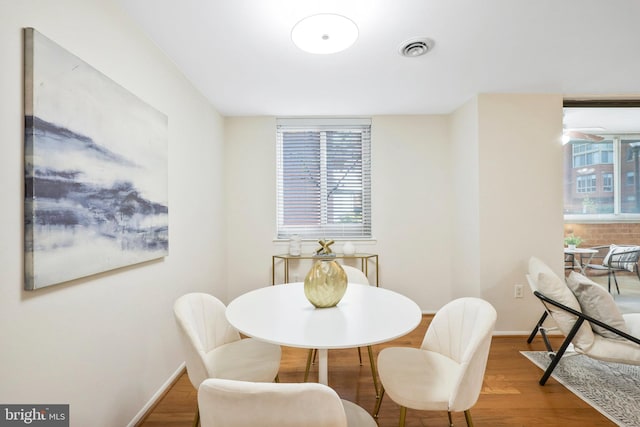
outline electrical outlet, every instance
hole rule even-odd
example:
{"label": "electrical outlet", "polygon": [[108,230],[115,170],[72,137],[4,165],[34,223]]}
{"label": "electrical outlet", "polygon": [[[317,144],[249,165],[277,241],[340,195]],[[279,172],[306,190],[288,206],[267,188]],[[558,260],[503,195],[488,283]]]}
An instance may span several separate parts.
{"label": "electrical outlet", "polygon": [[514,298],[523,298],[524,296],[524,286],[521,284],[516,284],[514,287]]}

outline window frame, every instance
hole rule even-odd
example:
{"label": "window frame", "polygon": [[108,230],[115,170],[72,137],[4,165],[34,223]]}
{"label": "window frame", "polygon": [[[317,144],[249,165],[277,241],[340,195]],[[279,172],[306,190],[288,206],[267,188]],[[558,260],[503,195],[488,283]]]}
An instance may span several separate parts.
{"label": "window frame", "polygon": [[602,172],[603,190],[603,192],[613,192],[615,187],[614,186],[614,173],[612,172]]}
{"label": "window frame", "polygon": [[[296,234],[304,240],[330,239],[339,240],[374,240],[371,219],[372,215],[371,200],[371,118],[277,118],[276,124],[276,220],[275,241],[287,240]],[[284,155],[284,141],[283,132],[320,132],[320,171],[319,176],[320,190],[318,205],[312,209],[320,208],[319,222],[315,224],[285,224],[286,210],[284,203],[285,182],[284,173],[285,164]],[[360,190],[361,221],[352,223],[331,221],[330,217],[331,209],[328,192],[329,186],[327,182],[330,178],[332,169],[328,164],[328,157],[327,146],[339,140],[327,140],[328,132],[335,132],[347,134],[360,132],[360,148],[359,180],[357,182],[362,188],[354,187]],[[339,187],[348,192],[353,190],[353,185],[346,185]],[[338,203],[348,207],[348,202],[341,202],[338,198]]]}
{"label": "window frame", "polygon": [[[614,144],[613,182],[614,188],[613,192],[619,194],[615,197],[614,206],[614,213],[602,214],[564,214],[564,221],[568,223],[609,223],[640,222],[640,213],[621,213],[620,199],[623,197],[620,194],[622,186],[620,169],[623,161],[630,161],[633,159],[622,159],[618,144]],[[637,109],[640,108],[640,99],[607,99],[603,98],[599,99],[587,98],[578,99],[574,98],[567,98],[563,100],[563,108],[587,108],[605,109],[609,108],[616,109],[633,108]],[[640,134],[640,129],[632,134],[636,135]],[[617,134],[626,138],[627,134]]]}
{"label": "window frame", "polygon": [[590,174],[588,175],[576,176],[576,192],[585,194],[592,193],[596,192],[597,186],[597,179],[596,174]]}
{"label": "window frame", "polygon": [[[614,222],[636,222],[640,221],[640,212],[635,213],[631,212],[623,212],[623,203],[631,201],[625,194],[625,189],[635,185],[635,176],[634,171],[630,171],[622,172],[622,164],[634,161],[633,154],[629,160],[628,150],[623,156],[623,144],[628,144],[627,140],[634,139],[640,139],[640,132],[627,134],[619,133],[604,133],[598,134],[613,142],[613,163],[605,162],[594,163],[590,165],[575,166],[575,158],[588,152],[594,153],[605,151],[595,149],[582,151],[577,154],[572,150],[570,165],[573,169],[577,169],[600,164],[612,164],[613,168],[613,172],[602,172],[600,176],[602,180],[602,193],[613,193],[613,213],[571,214],[564,214],[564,221],[573,223]],[[598,176],[596,175],[596,191],[578,191],[578,186],[577,179],[590,177],[590,175],[584,175],[581,177],[576,177],[576,193],[588,195],[598,191]],[[613,174],[613,189],[606,189],[604,178],[606,174]],[[633,177],[634,182],[629,184],[629,176]]]}

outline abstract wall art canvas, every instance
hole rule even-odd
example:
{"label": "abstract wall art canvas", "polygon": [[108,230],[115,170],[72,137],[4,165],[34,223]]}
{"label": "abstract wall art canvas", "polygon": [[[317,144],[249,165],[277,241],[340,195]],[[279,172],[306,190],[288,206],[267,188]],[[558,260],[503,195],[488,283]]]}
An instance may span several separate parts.
{"label": "abstract wall art canvas", "polygon": [[25,289],[33,290],[133,264],[163,257],[168,254],[168,198],[167,117],[83,61],[33,29],[25,28],[25,44]]}

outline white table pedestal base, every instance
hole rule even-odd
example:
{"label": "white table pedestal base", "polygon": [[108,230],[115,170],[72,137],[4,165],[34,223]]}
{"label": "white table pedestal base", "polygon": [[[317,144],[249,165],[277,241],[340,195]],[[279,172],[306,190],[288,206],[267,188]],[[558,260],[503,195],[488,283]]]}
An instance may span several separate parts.
{"label": "white table pedestal base", "polygon": [[318,357],[318,373],[319,377],[318,382],[325,385],[328,385],[328,349],[317,349]]}

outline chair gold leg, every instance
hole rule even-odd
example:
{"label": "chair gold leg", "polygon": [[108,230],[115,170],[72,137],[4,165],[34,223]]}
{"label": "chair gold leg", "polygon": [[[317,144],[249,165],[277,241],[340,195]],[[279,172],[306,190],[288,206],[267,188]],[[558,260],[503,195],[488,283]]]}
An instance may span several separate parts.
{"label": "chair gold leg", "polygon": [[466,410],[465,412],[464,410],[465,418],[468,427],[473,427],[473,424],[470,412],[470,410]]}
{"label": "chair gold leg", "polygon": [[378,387],[378,382],[377,378],[378,376],[374,357],[373,352],[372,346],[367,346],[371,368],[372,375],[374,386],[374,388],[376,393],[376,397],[377,399],[379,394]]}
{"label": "chair gold leg", "polygon": [[308,353],[306,365],[305,373],[303,382],[307,382],[309,375],[309,374],[311,363],[313,352],[313,351],[311,348]]}
{"label": "chair gold leg", "polygon": [[447,414],[448,415],[449,427],[453,427],[452,415],[450,411],[448,411]]}
{"label": "chair gold leg", "polygon": [[196,407],[196,411],[194,419],[193,427],[198,427],[200,423],[199,407],[197,405]]}
{"label": "chair gold leg", "polygon": [[380,390],[380,396],[376,399],[376,403],[374,409],[374,411],[373,416],[375,420],[376,418],[377,420],[383,396],[384,398],[384,386],[381,385]]}
{"label": "chair gold leg", "polygon": [[358,352],[359,362],[360,366],[362,366],[362,358],[361,351],[360,347],[357,348]]}
{"label": "chair gold leg", "polygon": [[274,377],[274,382],[277,383],[281,382],[280,381],[279,378],[279,374],[276,374],[275,379]]}
{"label": "chair gold leg", "polygon": [[407,408],[403,406],[401,406],[400,409],[400,414],[399,427],[404,427],[405,425]]}

